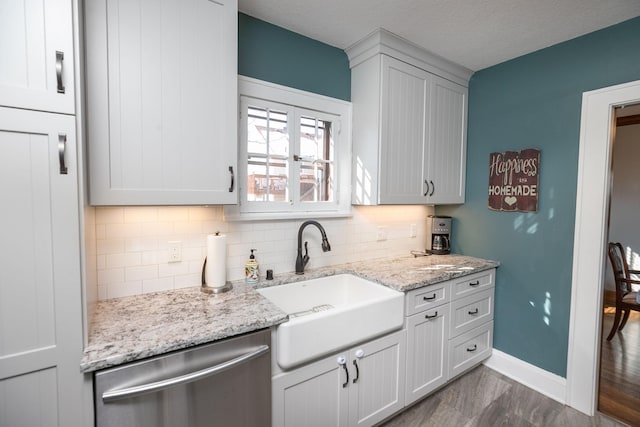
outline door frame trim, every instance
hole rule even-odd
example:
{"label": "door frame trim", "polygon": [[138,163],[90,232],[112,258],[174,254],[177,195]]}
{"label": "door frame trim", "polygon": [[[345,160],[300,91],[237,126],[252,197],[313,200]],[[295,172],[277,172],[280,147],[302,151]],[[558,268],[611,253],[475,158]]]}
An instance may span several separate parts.
{"label": "door frame trim", "polygon": [[611,178],[610,165],[615,126],[613,109],[618,106],[640,103],[640,80],[583,93],[580,133],[580,145],[576,204],[569,336],[567,360],[567,380],[566,401],[568,405],[589,415],[594,415],[597,406],[603,295],[603,282],[605,267],[605,245],[608,227],[608,213]]}

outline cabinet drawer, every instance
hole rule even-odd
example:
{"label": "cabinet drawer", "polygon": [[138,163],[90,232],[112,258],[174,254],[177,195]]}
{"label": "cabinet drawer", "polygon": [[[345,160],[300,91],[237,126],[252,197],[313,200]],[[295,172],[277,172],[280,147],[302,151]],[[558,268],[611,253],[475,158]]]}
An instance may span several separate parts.
{"label": "cabinet drawer", "polygon": [[417,289],[411,291],[406,294],[406,317],[414,314],[431,308],[449,302],[450,298],[449,281],[440,283]]}
{"label": "cabinet drawer", "polygon": [[450,358],[448,379],[451,379],[478,364],[491,355],[493,340],[493,321],[491,321],[456,338],[449,341],[449,354]]}
{"label": "cabinet drawer", "polygon": [[476,293],[482,290],[495,286],[495,269],[490,270],[484,271],[457,279],[452,281],[452,298],[462,297]]}
{"label": "cabinet drawer", "polygon": [[493,320],[494,296],[493,288],[453,301],[451,311],[451,322],[450,337],[455,337],[476,327],[490,320]]}

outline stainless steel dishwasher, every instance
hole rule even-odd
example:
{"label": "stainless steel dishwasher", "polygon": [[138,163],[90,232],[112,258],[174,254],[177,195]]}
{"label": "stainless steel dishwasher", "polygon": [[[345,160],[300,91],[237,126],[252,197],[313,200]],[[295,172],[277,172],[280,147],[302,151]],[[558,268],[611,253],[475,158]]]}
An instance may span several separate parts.
{"label": "stainless steel dishwasher", "polygon": [[243,427],[271,425],[271,376],[270,333],[268,329],[248,334],[100,371],[94,375],[96,427],[176,427],[233,426]]}

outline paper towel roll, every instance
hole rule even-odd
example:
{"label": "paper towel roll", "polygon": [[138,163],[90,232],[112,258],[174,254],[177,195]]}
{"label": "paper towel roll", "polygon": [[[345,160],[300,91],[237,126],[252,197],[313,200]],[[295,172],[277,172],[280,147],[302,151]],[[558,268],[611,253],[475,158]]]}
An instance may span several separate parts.
{"label": "paper towel roll", "polygon": [[216,235],[212,234],[207,236],[207,249],[206,278],[206,284],[212,288],[218,288],[223,287],[226,283],[226,257],[227,253],[226,240],[226,235]]}

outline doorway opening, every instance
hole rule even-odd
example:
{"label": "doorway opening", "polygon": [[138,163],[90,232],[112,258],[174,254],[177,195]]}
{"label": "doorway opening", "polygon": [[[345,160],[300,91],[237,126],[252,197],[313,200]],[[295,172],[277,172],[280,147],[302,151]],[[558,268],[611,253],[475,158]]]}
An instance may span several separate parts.
{"label": "doorway opening", "polygon": [[[632,311],[622,331],[614,334],[612,340],[606,340],[613,326],[616,309],[615,280],[608,258],[605,263],[601,349],[600,356],[598,398],[598,410],[604,414],[631,425],[640,425],[640,312]],[[640,104],[615,108],[615,132],[612,139],[611,186],[609,191],[608,232],[606,242],[620,242],[624,248],[627,262],[631,270],[640,270],[640,227],[637,223],[637,214],[640,210],[640,168],[637,167],[640,156]],[[635,292],[639,286],[635,284],[631,286]]]}
{"label": "doorway opening", "polygon": [[613,132],[615,128],[614,108],[640,103],[640,81],[628,83],[583,93],[576,212],[572,277],[572,286],[567,375],[566,404],[592,416],[597,408],[597,398],[603,299],[603,284],[605,269],[605,244],[607,240],[607,223],[611,174],[610,170]]}

